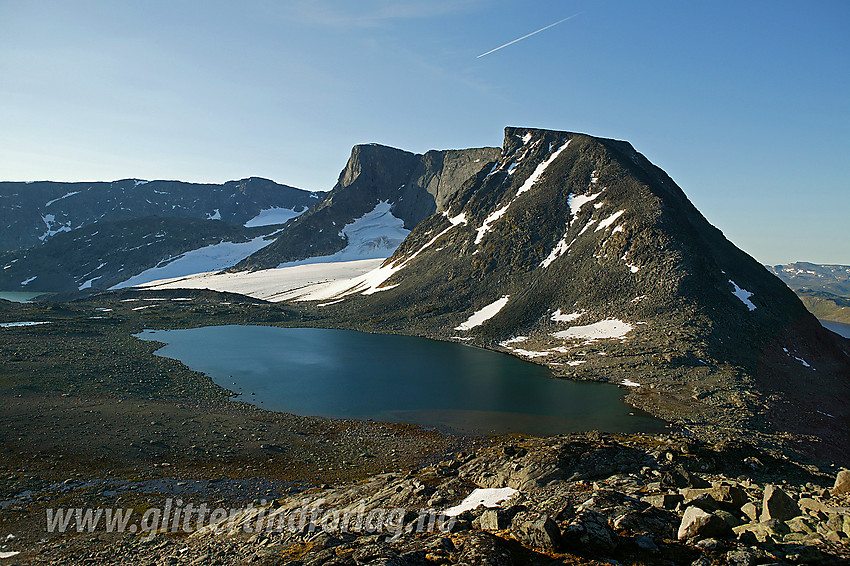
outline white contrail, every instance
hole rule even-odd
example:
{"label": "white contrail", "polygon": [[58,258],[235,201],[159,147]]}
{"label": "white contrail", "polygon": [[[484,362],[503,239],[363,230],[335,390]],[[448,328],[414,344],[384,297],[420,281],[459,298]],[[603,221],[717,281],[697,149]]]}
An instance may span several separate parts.
{"label": "white contrail", "polygon": [[477,56],[476,58],[480,58],[518,42],[541,32],[551,28],[557,25],[573,18],[581,14],[581,12],[575,14],[551,24],[544,27],[540,29],[518,38],[496,48]]}

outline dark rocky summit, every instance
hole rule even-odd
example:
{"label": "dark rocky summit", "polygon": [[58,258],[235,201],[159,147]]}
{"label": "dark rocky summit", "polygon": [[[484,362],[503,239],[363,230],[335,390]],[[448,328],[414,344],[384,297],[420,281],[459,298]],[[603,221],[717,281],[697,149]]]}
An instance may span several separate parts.
{"label": "dark rocky summit", "polygon": [[254,254],[236,266],[234,270],[274,268],[282,263],[301,260],[309,257],[330,255],[345,248],[347,241],[340,231],[347,224],[371,211],[381,202],[387,203],[393,216],[403,221],[406,229],[411,230],[424,219],[437,212],[441,212],[466,180],[492,165],[499,156],[498,148],[432,151],[420,155],[377,144],[366,144],[354,146],[349,160],[333,189],[321,203],[288,224],[274,243]]}

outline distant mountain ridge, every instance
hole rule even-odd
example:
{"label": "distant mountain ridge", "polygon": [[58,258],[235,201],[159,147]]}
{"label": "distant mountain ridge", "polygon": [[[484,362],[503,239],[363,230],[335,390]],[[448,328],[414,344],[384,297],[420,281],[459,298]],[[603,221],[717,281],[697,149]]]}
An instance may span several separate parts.
{"label": "distant mountain ridge", "polygon": [[824,265],[807,262],[796,262],[784,265],[766,266],[768,270],[775,274],[796,292],[808,309],[820,319],[843,323],[850,324],[850,266],[842,265]]}
{"label": "distant mountain ridge", "polygon": [[144,181],[129,179],[108,183],[0,182],[1,222],[7,226],[0,250],[0,289],[54,292],[93,291],[212,271],[272,268],[288,262],[341,261],[389,257],[420,221],[441,209],[467,179],[493,164],[499,155],[499,149],[434,150],[421,155],[377,144],[355,145],[335,187],[328,193],[311,193],[255,177],[218,185],[205,185],[168,181]]}
{"label": "distant mountain ridge", "polygon": [[147,181],[128,179],[110,182],[0,182],[0,225],[3,229],[3,237],[0,241],[0,250],[26,249],[39,245],[57,234],[74,230],[101,221],[119,221],[145,217],[217,219],[239,226],[259,214],[261,210],[277,207],[303,209],[313,204],[320,195],[261,178],[252,177],[219,185],[157,180]]}
{"label": "distant mountain ridge", "polygon": [[[211,252],[226,256],[229,242],[237,246],[278,230],[263,224],[281,223],[303,212],[324,196],[255,177],[218,185],[186,183],[175,181],[144,181],[129,179],[111,182],[73,183],[41,182],[0,182],[0,224],[3,228],[0,244],[0,288],[7,290],[25,289],[34,291],[63,292],[108,288],[143,271],[172,261],[193,250],[219,244],[226,244]],[[228,267],[269,242],[256,241],[254,247],[244,246],[245,254],[220,268]]]}
{"label": "distant mountain ridge", "polygon": [[826,292],[841,297],[850,298],[850,266],[842,265],[825,265],[806,262],[797,262],[783,265],[766,266],[767,269],[782,279],[793,289],[810,289],[816,291]]}

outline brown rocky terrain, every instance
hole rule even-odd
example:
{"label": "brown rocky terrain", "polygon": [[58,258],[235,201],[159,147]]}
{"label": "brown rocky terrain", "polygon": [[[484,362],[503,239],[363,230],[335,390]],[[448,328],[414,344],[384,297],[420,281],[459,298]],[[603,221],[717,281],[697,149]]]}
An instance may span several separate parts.
{"label": "brown rocky terrain", "polygon": [[[795,464],[735,442],[712,445],[666,435],[615,436],[590,433],[540,439],[518,438],[495,440],[487,447],[458,453],[433,465],[376,475],[359,482],[286,489],[268,482],[267,492],[222,519],[195,529],[197,513],[174,528],[136,519],[140,534],[94,532],[22,546],[15,538],[7,542],[7,548],[24,548],[21,557],[38,564],[65,561],[90,564],[302,564],[306,565],[553,564],[844,564],[850,557],[850,472]],[[131,508],[145,481],[112,481],[94,497],[103,504]],[[454,516],[443,515],[478,489],[511,488],[501,502],[469,508]],[[29,498],[75,494],[92,488],[70,480],[32,493]],[[160,485],[160,492],[172,491],[172,504],[185,509],[192,491],[182,484]],[[215,487],[203,486],[204,495],[225,494],[229,486],[224,481]]]}

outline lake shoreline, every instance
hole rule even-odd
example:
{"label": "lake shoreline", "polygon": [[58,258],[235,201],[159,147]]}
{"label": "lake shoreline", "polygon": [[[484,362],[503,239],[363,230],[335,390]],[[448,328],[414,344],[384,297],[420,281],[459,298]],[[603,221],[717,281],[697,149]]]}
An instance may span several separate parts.
{"label": "lake shoreline", "polygon": [[845,338],[850,339],[850,324],[835,321],[831,321],[819,319],[819,322],[826,328],[836,333]]}
{"label": "lake shoreline", "polygon": [[28,303],[39,297],[43,297],[52,293],[38,292],[14,291],[0,291],[0,300],[4,300],[19,303]]}
{"label": "lake shoreline", "polygon": [[501,352],[449,341],[339,329],[242,325],[217,326],[189,329],[146,331],[134,336],[165,345],[154,354],[178,360],[203,373],[244,401],[265,409],[322,417],[386,420],[416,424],[458,434],[490,434],[521,433],[545,435],[593,429],[615,432],[663,432],[666,424],[624,403],[626,392],[607,383],[581,382],[556,378],[547,368]]}
{"label": "lake shoreline", "polygon": [[[141,301],[122,303],[126,295],[60,304],[0,303],[0,321],[50,321],[47,325],[3,328],[0,343],[0,398],[0,436],[4,439],[0,453],[0,490],[0,501],[13,500],[17,494],[44,489],[55,483],[75,478],[120,478],[150,481],[166,478],[249,482],[225,495],[235,503],[247,503],[258,497],[275,497],[285,490],[364,479],[370,475],[414,469],[444,459],[454,453],[490,443],[489,439],[447,434],[408,424],[301,416],[265,410],[231,398],[229,392],[179,362],[153,355],[158,345],[131,337],[149,325],[149,309],[133,310],[148,303]],[[161,325],[196,326],[212,320],[234,323],[255,322],[270,323],[298,317],[290,311],[231,296],[226,300],[214,293],[192,293],[192,305],[162,317]],[[59,493],[49,500],[21,503],[0,511],[0,529],[33,543],[44,536],[44,508],[64,497]],[[275,487],[258,491],[251,478],[268,478]],[[78,495],[79,503],[97,503],[88,492]],[[224,496],[212,489],[207,497],[212,500]]]}

